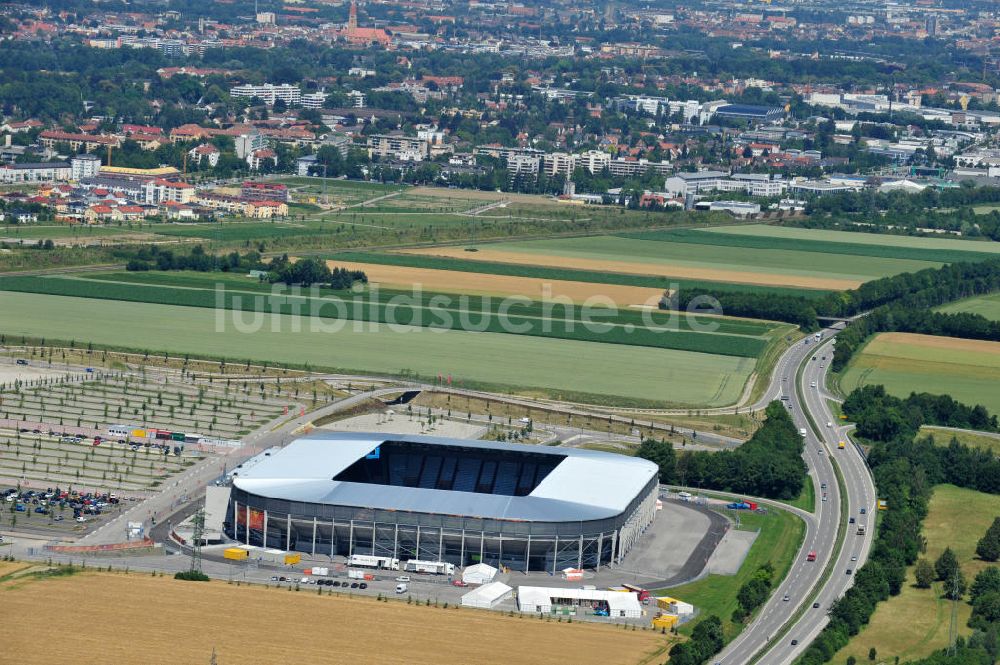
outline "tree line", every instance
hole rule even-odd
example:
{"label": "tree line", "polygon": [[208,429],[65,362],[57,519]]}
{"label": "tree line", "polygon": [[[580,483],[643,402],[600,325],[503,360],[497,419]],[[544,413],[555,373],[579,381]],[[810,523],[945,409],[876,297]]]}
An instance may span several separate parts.
{"label": "tree line", "polygon": [[997,415],[991,415],[983,405],[970,406],[957,401],[949,395],[935,395],[927,393],[912,393],[904,399],[888,394],[883,385],[866,385],[856,389],[844,400],[843,411],[856,425],[856,434],[868,440],[889,441],[901,436],[915,436],[923,424],[995,432],[999,429]]}
{"label": "tree line", "polygon": [[803,440],[786,410],[780,402],[774,401],[765,410],[766,420],[748,441],[736,449],[716,452],[700,451],[684,451],[678,455],[669,441],[646,440],[639,448],[637,455],[658,464],[661,482],[685,485],[777,499],[794,499],[801,493],[806,477],[806,466],[802,458]]}
{"label": "tree line", "polygon": [[287,254],[265,261],[259,252],[253,251],[242,254],[235,252],[219,256],[206,253],[202,245],[196,245],[187,255],[154,246],[143,247],[133,252],[127,251],[121,254],[128,259],[126,266],[127,271],[179,271],[216,272],[260,271],[262,281],[307,287],[318,284],[337,290],[347,290],[357,282],[367,285],[368,277],[363,271],[337,267],[332,269],[322,259],[308,258],[291,262]]}

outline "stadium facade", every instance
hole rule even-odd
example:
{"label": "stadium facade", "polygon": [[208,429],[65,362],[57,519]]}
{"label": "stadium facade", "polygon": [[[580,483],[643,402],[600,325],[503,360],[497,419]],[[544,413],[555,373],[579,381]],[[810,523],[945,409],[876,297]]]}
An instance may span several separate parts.
{"label": "stadium facade", "polygon": [[655,516],[658,482],[657,465],[642,459],[588,450],[418,436],[344,433],[322,433],[299,439],[254,464],[235,469],[224,529],[227,535],[240,543],[324,555],[370,555],[401,560],[444,561],[461,566],[481,562],[527,571],[557,571],[567,568],[594,568],[620,562]]}

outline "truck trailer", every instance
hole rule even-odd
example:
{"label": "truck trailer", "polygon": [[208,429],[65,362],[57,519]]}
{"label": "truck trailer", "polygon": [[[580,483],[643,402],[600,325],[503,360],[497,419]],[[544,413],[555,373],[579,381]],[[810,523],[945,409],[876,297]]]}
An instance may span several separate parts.
{"label": "truck trailer", "polygon": [[350,566],[395,570],[399,569],[400,563],[399,559],[388,557],[355,554],[349,557],[348,564]]}
{"label": "truck trailer", "polygon": [[455,571],[455,565],[447,562],[437,561],[410,560],[405,563],[404,570],[410,572],[453,575]]}

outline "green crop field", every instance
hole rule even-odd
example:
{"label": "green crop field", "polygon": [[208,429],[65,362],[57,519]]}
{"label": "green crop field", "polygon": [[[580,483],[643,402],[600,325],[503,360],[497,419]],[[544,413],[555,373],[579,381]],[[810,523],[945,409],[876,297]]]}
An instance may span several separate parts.
{"label": "green crop field", "polygon": [[[917,589],[914,585],[914,566],[907,569],[907,578],[899,595],[879,604],[869,624],[832,658],[831,663],[844,663],[852,655],[860,662],[867,662],[869,648],[876,647],[879,662],[892,663],[896,657],[905,662],[927,656],[932,652],[948,646],[951,603],[944,598],[940,582],[934,583],[931,589]],[[933,562],[947,546],[955,552],[967,581],[971,583],[976,573],[988,564],[975,558],[975,544],[1000,512],[1000,496],[986,494],[949,485],[939,485],[934,490],[922,531],[927,543],[927,550],[921,556]],[[967,602],[959,602],[957,627],[960,635],[967,636],[971,631],[966,625],[972,609]]]}
{"label": "green crop field", "polygon": [[1000,293],[994,293],[970,298],[954,302],[938,308],[937,311],[948,313],[964,313],[977,314],[994,321],[1000,321]]}
{"label": "green crop field", "polygon": [[396,327],[291,316],[10,292],[1,292],[0,310],[17,313],[17,317],[4,317],[0,329],[7,336],[23,335],[136,349],[285,364],[431,378],[443,372],[468,385],[520,387],[551,396],[591,396],[600,401],[705,405],[721,405],[736,402],[755,365],[755,359],[633,346],[516,335]]}
{"label": "green crop field", "polygon": [[745,248],[740,246],[697,245],[685,242],[668,242],[609,236],[549,240],[531,240],[490,244],[489,250],[535,255],[647,264],[676,266],[681,278],[685,267],[725,271],[735,271],[782,276],[802,276],[863,282],[880,277],[942,265],[938,262],[864,256],[853,256],[781,249]]}
{"label": "green crop field", "polygon": [[1000,243],[986,240],[969,240],[950,237],[926,237],[804,228],[791,226],[777,226],[761,224],[749,224],[714,227],[702,230],[706,233],[717,233],[727,235],[754,236],[773,238],[867,245],[882,247],[897,247],[967,252],[1000,254]]}
{"label": "green crop field", "polygon": [[[786,511],[770,509],[766,515],[751,513],[741,515],[741,530],[760,530],[737,574],[732,576],[713,574],[694,582],[664,590],[663,594],[695,605],[704,617],[715,613],[722,620],[726,643],[730,641],[742,630],[743,626],[732,622],[731,617],[738,606],[737,592],[759,567],[769,561],[775,568],[775,588],[787,573],[803,538],[805,524],[798,517]],[[680,631],[689,634],[695,622],[682,627]]]}
{"label": "green crop field", "polygon": [[[915,243],[899,244],[860,243],[829,239],[829,232],[825,238],[793,237],[766,234],[767,230],[780,230],[776,227],[759,226],[754,228],[755,233],[726,233],[725,228],[705,229],[683,229],[615,234],[619,237],[666,242],[741,248],[756,250],[779,250],[849,256],[860,256],[923,261],[931,263],[984,260],[1000,256],[996,253],[972,251],[977,247],[1000,249],[1000,243],[973,243],[966,241],[940,241],[931,246],[921,246]],[[964,243],[970,249],[962,249],[953,247]],[[860,235],[841,231],[840,236]],[[951,243],[949,247],[940,247],[946,243]]]}
{"label": "green crop field", "polygon": [[890,393],[905,396],[914,391],[938,394],[949,394],[957,400],[970,404],[982,404],[992,413],[1000,413],[1000,343],[897,333],[881,333],[855,355],[840,380],[842,390],[846,393],[861,385],[883,384]]}
{"label": "green crop field", "polygon": [[[94,274],[77,277],[0,277],[0,289],[32,293],[211,308],[221,306],[227,309],[276,313],[301,313],[327,319],[357,320],[459,330],[471,330],[679,350],[753,358],[762,354],[769,344],[772,333],[780,333],[784,328],[743,319],[710,319],[631,310],[591,312],[587,319],[601,325],[585,323],[583,311],[524,300],[504,312],[501,300],[484,296],[459,296],[437,293],[411,293],[371,289],[359,293],[315,292],[276,287],[229,273],[149,273]],[[715,330],[706,331],[698,327],[710,324]]]}
{"label": "green crop field", "polygon": [[[679,279],[656,276],[553,267],[542,265],[526,265],[469,259],[462,259],[416,254],[404,254],[369,252],[339,252],[325,257],[334,261],[373,263],[377,264],[512,276],[633,286],[665,289],[673,285],[682,288],[699,288],[740,292],[750,290],[756,293],[771,293],[812,298],[820,298],[829,291],[775,286],[753,286],[701,280]],[[468,256],[476,256],[473,251]]]}

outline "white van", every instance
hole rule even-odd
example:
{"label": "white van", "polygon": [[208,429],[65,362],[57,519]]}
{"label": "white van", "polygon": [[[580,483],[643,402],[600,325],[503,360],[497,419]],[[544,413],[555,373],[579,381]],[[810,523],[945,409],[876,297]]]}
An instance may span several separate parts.
{"label": "white van", "polygon": [[396,585],[396,593],[398,594],[402,594],[407,592],[408,586],[406,583],[400,583]]}

